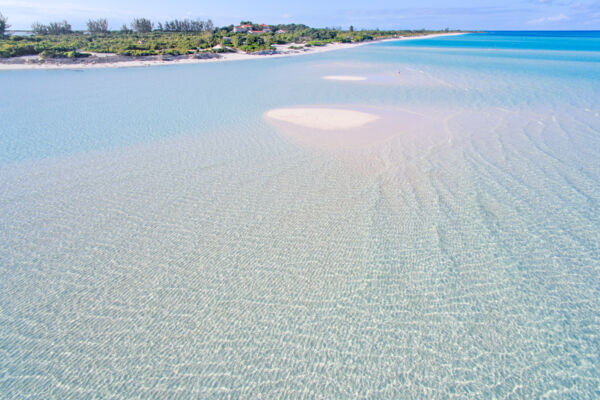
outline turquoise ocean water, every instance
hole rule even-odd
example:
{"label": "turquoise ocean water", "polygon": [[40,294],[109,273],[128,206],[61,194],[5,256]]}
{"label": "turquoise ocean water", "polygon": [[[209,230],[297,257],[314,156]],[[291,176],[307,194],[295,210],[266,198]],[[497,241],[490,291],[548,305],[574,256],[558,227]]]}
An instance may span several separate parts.
{"label": "turquoise ocean water", "polygon": [[[378,43],[351,49],[299,57],[144,68],[48,71],[0,71],[0,330],[0,398],[599,398],[600,382],[600,32],[493,32],[432,39]],[[359,151],[331,151],[297,142],[266,121],[262,114],[273,108],[303,105],[386,110],[397,136]],[[359,75],[368,80],[355,82],[322,80],[324,75]],[[402,111],[436,123],[407,125]]]}

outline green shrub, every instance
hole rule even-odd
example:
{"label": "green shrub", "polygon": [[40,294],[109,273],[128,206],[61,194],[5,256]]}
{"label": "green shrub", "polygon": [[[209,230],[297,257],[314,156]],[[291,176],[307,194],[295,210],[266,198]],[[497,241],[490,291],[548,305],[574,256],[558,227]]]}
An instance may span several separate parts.
{"label": "green shrub", "polygon": [[329,43],[331,43],[331,41],[310,41],[305,44],[306,47],[317,46],[324,46]]}
{"label": "green shrub", "polygon": [[10,45],[2,44],[0,47],[0,57],[5,58],[11,57],[15,57],[29,55],[35,55],[39,53],[33,45],[26,44],[24,45]]}
{"label": "green shrub", "polygon": [[39,53],[40,57],[45,59],[50,58],[62,58],[66,57],[66,53],[64,52],[52,49],[46,49]]}
{"label": "green shrub", "polygon": [[156,51],[150,50],[124,50],[117,52],[118,55],[133,56],[137,57],[142,56],[150,56],[157,55]]}
{"label": "green shrub", "polygon": [[70,51],[66,53],[66,56],[69,58],[85,58],[90,56],[90,54],[86,53],[82,53],[75,51]]}

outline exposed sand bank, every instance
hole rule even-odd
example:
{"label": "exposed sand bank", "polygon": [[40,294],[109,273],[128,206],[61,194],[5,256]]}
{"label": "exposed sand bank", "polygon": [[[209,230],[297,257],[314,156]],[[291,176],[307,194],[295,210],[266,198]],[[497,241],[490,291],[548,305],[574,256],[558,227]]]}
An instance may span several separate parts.
{"label": "exposed sand bank", "polygon": [[105,68],[138,67],[169,65],[194,64],[198,63],[234,61],[307,55],[352,48],[379,42],[426,39],[435,37],[460,35],[464,33],[442,33],[415,37],[403,37],[369,41],[357,43],[333,43],[322,46],[305,47],[301,49],[289,49],[294,44],[284,45],[276,45],[274,51],[262,52],[251,54],[242,52],[208,55],[202,58],[176,57],[155,57],[131,58],[119,56],[102,54],[95,54],[89,58],[75,61],[71,60],[50,60],[41,62],[37,56],[26,56],[13,59],[0,59],[0,70],[60,69],[82,69]]}
{"label": "exposed sand bank", "polygon": [[[359,85],[386,85],[384,86],[397,85],[407,87],[455,87],[457,83],[447,78],[453,78],[453,75],[440,76],[432,68],[422,65],[416,65],[407,60],[402,62],[386,64],[384,69],[381,64],[372,63],[365,60],[358,61],[340,60],[332,60],[324,59],[322,62],[316,63],[313,69],[321,73],[318,79],[334,82],[345,83]],[[401,47],[399,51],[403,51]]]}
{"label": "exposed sand bank", "polygon": [[365,73],[361,75],[330,75],[322,76],[321,79],[334,81],[351,82],[381,85],[397,85],[407,87],[454,87],[453,83],[442,79],[426,71],[409,67],[401,64],[397,70],[383,73]]}
{"label": "exposed sand bank", "polygon": [[343,109],[327,108],[281,108],[268,111],[265,115],[265,117],[288,123],[301,127],[315,129],[331,131],[332,130],[345,130],[360,127],[366,125],[379,119],[379,116],[361,111]]}
{"label": "exposed sand bank", "polygon": [[323,76],[322,79],[328,80],[349,81],[362,81],[367,80],[367,78],[362,76],[341,75],[330,75],[326,76]]}
{"label": "exposed sand bank", "polygon": [[444,120],[447,112],[437,114],[428,109],[425,113],[415,109],[360,106],[309,106],[303,107],[284,108],[271,110],[264,114],[265,120],[275,127],[279,133],[298,144],[315,149],[324,150],[336,150],[361,149],[386,142],[395,138],[431,137],[437,136],[445,131]]}

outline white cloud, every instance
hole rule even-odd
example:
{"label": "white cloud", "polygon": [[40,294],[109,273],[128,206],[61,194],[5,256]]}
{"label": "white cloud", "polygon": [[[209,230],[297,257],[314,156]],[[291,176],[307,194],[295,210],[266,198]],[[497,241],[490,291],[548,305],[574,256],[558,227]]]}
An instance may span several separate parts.
{"label": "white cloud", "polygon": [[0,6],[13,8],[31,11],[39,14],[50,13],[54,14],[63,12],[75,13],[94,12],[92,13],[101,12],[106,12],[110,10],[101,8],[84,6],[74,3],[54,3],[51,5],[39,2],[18,1],[10,0],[0,0]]}
{"label": "white cloud", "polygon": [[[81,29],[85,26],[85,22],[89,18],[94,18],[101,17],[108,18],[110,23],[120,26],[121,23],[129,21],[131,17],[137,13],[121,9],[112,10],[106,7],[81,4],[76,3],[71,0],[61,1],[54,1],[46,3],[42,0],[0,0],[0,9],[9,19],[13,29],[29,29],[32,22],[37,21],[43,23],[65,19],[73,25],[74,29]],[[149,18],[155,17],[150,14]]]}
{"label": "white cloud", "polygon": [[557,22],[570,20],[570,17],[564,14],[560,14],[560,15],[551,16],[547,17],[543,17],[536,19],[531,20],[527,23],[532,24],[540,24]]}

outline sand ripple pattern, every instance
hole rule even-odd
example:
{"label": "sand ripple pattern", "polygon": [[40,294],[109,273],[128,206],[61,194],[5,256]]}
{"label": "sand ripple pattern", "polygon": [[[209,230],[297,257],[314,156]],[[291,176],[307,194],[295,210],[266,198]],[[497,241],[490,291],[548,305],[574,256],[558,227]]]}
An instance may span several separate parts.
{"label": "sand ripple pattern", "polygon": [[5,398],[190,398],[538,398],[593,398],[598,388],[599,343],[600,173],[597,160],[600,141],[595,125],[582,124],[587,115],[574,113],[557,121],[531,112],[487,110],[476,113],[454,113],[445,120],[446,130],[389,141],[360,155],[334,156],[302,149],[268,134],[242,142],[234,131],[197,139],[180,139],[138,149],[21,169],[4,168],[1,190],[0,269],[0,385]]}
{"label": "sand ripple pattern", "polygon": [[[84,71],[13,71],[0,74],[0,177],[0,399],[190,399],[298,399],[598,399],[600,384],[600,93],[598,52],[472,50],[374,45],[314,56],[203,65]],[[273,123],[263,117],[268,110],[311,106],[362,111],[381,118],[353,129],[320,132]],[[322,80],[327,75],[367,77],[361,81]]]}

